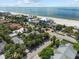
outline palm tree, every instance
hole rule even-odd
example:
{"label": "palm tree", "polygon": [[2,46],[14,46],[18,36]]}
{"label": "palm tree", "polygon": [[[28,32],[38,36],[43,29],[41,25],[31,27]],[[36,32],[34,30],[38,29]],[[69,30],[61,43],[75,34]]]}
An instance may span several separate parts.
{"label": "palm tree", "polygon": [[53,36],[51,39],[52,42],[53,40],[53,45],[55,45],[57,37],[56,39],[56,36]]}

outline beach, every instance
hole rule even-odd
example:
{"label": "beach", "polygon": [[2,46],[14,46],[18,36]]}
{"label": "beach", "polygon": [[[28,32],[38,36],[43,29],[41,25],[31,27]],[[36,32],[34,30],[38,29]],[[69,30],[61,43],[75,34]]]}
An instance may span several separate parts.
{"label": "beach", "polygon": [[[40,16],[36,16],[39,18],[48,18],[54,20],[55,23],[68,26],[73,26],[79,28],[79,21],[77,20],[73,20],[69,19],[59,18],[50,17]],[[11,12],[12,14],[17,15],[28,15],[30,14],[18,13]]]}
{"label": "beach", "polygon": [[[60,18],[48,17],[47,18],[54,20],[55,23],[68,26],[73,26],[79,28],[79,21],[77,20],[72,20]],[[42,16],[37,16],[40,18],[45,18]]]}
{"label": "beach", "polygon": [[75,20],[62,19],[58,18],[53,18],[54,21],[58,24],[60,24],[68,26],[74,26],[79,28],[79,21]]}

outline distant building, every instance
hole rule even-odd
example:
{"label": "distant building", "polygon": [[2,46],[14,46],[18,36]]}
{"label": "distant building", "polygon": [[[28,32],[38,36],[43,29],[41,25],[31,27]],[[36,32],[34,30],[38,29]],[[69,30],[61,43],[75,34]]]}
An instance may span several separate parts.
{"label": "distant building", "polygon": [[35,19],[28,19],[29,22],[34,23],[39,23],[39,20]]}
{"label": "distant building", "polygon": [[76,50],[74,50],[71,44],[67,44],[63,46],[61,46],[55,51],[54,56],[51,56],[51,59],[75,59],[77,53]]}
{"label": "distant building", "polygon": [[28,14],[28,19],[33,19],[33,16],[29,15]]}
{"label": "distant building", "polygon": [[11,15],[11,13],[9,12],[0,11],[0,16],[4,16]]}
{"label": "distant building", "polygon": [[39,19],[42,21],[49,21],[49,19],[45,17],[43,18]]}
{"label": "distant building", "polygon": [[54,21],[52,19],[48,18],[44,17],[46,18],[41,18],[40,21],[44,22],[50,25],[54,24]]}

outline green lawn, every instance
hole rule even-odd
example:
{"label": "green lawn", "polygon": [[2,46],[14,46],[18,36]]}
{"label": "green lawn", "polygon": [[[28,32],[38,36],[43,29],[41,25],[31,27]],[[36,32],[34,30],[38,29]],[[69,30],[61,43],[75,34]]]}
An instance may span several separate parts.
{"label": "green lawn", "polygon": [[50,59],[50,57],[54,54],[53,49],[53,47],[51,45],[49,46],[40,52],[39,55],[42,59]]}

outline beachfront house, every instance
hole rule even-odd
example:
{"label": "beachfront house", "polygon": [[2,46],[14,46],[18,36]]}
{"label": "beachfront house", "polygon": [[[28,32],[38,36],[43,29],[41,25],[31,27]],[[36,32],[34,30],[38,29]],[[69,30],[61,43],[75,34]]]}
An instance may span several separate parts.
{"label": "beachfront house", "polygon": [[53,57],[52,55],[50,59],[75,59],[77,53],[76,49],[75,51],[71,44],[67,44],[65,45],[59,46],[59,47],[55,52]]}
{"label": "beachfront house", "polygon": [[35,24],[39,23],[39,20],[35,19],[28,19],[28,21],[32,23],[37,23]]}
{"label": "beachfront house", "polygon": [[49,19],[45,17],[43,18],[39,19],[42,21],[49,21]]}
{"label": "beachfront house", "polygon": [[41,18],[40,21],[41,23],[45,23],[48,24],[49,23],[49,19],[47,18]]}
{"label": "beachfront house", "polygon": [[52,28],[53,24],[55,24],[53,20],[49,18],[41,18],[40,21],[42,23],[48,24],[50,28],[51,26]]}
{"label": "beachfront house", "polygon": [[28,19],[33,19],[33,16],[29,15],[28,14]]}
{"label": "beachfront house", "polygon": [[44,18],[39,19],[42,21],[44,21],[50,23],[54,23],[54,21],[52,19],[44,17]]}

